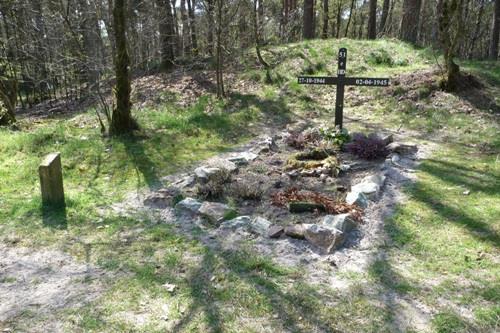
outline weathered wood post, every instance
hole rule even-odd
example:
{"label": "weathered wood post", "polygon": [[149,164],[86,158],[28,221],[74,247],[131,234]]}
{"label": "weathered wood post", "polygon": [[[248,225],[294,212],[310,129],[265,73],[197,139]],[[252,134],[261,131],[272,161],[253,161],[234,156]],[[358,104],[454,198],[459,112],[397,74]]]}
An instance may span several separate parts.
{"label": "weathered wood post", "polygon": [[43,205],[48,206],[60,207],[65,205],[61,160],[59,151],[47,155],[39,166],[39,173],[41,188],[42,199]]}

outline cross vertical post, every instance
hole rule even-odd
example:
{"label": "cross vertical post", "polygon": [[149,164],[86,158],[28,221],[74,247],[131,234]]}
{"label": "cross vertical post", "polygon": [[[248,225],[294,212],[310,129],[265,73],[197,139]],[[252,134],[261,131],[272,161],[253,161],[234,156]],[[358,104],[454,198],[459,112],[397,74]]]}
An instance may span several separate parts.
{"label": "cross vertical post", "polygon": [[338,80],[336,92],[335,118],[335,126],[339,126],[340,129],[342,129],[343,123],[343,112],[344,92],[345,74],[346,68],[347,52],[347,48],[340,48],[338,55],[338,67],[337,76]]}
{"label": "cross vertical post", "polygon": [[321,76],[298,76],[298,84],[325,85],[337,85],[336,93],[335,114],[335,125],[342,129],[343,125],[343,115],[344,93],[344,89],[346,85],[351,86],[386,87],[390,85],[390,80],[387,78],[377,78],[355,77],[345,77],[346,73],[347,52],[347,48],[340,48],[338,55],[338,66],[337,77]]}

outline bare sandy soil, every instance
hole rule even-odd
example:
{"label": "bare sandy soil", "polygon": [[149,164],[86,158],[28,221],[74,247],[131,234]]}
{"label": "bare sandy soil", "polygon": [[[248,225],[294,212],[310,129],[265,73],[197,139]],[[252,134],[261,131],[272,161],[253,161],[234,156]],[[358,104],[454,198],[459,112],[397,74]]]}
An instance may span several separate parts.
{"label": "bare sandy soil", "polygon": [[[59,332],[64,330],[57,316],[61,310],[76,309],[95,299],[103,292],[106,272],[85,263],[76,262],[72,257],[60,251],[31,249],[20,247],[9,247],[0,243],[0,331],[5,332],[10,332],[10,322],[16,322],[17,329],[21,329],[20,324],[29,332]],[[26,318],[27,314],[33,320],[25,320],[21,323],[16,320],[20,315]],[[39,327],[36,322],[44,322]]]}

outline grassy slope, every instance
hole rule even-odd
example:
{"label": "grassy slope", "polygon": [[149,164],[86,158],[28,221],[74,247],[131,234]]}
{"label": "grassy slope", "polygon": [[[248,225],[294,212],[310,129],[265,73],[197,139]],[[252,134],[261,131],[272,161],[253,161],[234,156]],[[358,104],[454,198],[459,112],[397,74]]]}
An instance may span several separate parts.
{"label": "grassy slope", "polygon": [[[22,132],[0,131],[0,237],[11,240],[19,236],[21,245],[52,246],[65,249],[79,258],[85,258],[81,241],[93,244],[91,260],[112,272],[120,273],[100,300],[78,311],[64,311],[67,330],[100,331],[225,331],[229,332],[304,331],[378,332],[396,329],[393,323],[399,313],[386,302],[379,301],[383,295],[394,293],[402,297],[411,297],[433,308],[432,330],[439,332],[493,331],[500,318],[499,299],[500,291],[498,261],[500,201],[498,124],[483,117],[454,113],[452,107],[434,107],[429,99],[418,101],[426,106],[423,111],[380,93],[375,100],[347,109],[348,114],[366,115],[367,108],[373,113],[372,121],[389,128],[406,127],[418,130],[429,137],[438,132],[447,139],[441,141],[442,148],[421,165],[418,183],[408,189],[409,202],[400,208],[386,226],[393,243],[381,249],[385,255],[364,275],[352,275],[353,285],[342,293],[327,286],[311,286],[300,269],[277,267],[266,259],[235,253],[210,251],[174,232],[167,225],[157,225],[143,217],[98,216],[96,209],[117,200],[134,188],[157,185],[160,177],[225,148],[253,134],[246,124],[268,119],[277,113],[280,121],[302,116],[311,109],[322,111],[325,119],[331,103],[327,88],[302,87],[293,78],[300,73],[330,74],[335,72],[335,50],[341,45],[349,49],[348,74],[381,75],[409,72],[429,67],[434,58],[425,50],[415,50],[401,43],[389,41],[370,42],[344,40],[340,41],[315,41],[278,47],[264,54],[273,63],[279,64],[273,72],[274,85],[264,85],[264,73],[251,68],[241,75],[245,78],[262,81],[262,91],[255,95],[237,95],[223,105],[206,96],[187,110],[169,103],[137,114],[148,136],[132,140],[101,140],[92,112],[66,120],[50,120],[35,124],[24,123]],[[35,168],[42,155],[54,150],[63,152],[65,184],[69,199],[66,215],[41,212]],[[491,92],[500,97],[499,64],[467,63],[468,68],[487,78]],[[146,228],[130,241],[123,243],[116,241],[120,234]],[[162,286],[166,282],[179,286],[174,294],[167,293]],[[202,112],[211,104],[217,112],[209,116]],[[394,64],[388,65],[381,49],[386,49]],[[236,112],[228,113],[235,104],[244,106]],[[137,325],[141,316],[146,318],[145,326]],[[20,327],[30,325],[27,320],[19,320]],[[379,57],[369,57],[370,51],[378,51]],[[281,87],[286,87],[286,95],[279,94]],[[487,142],[487,153],[479,151]],[[461,194],[466,190],[472,191],[467,197]]]}

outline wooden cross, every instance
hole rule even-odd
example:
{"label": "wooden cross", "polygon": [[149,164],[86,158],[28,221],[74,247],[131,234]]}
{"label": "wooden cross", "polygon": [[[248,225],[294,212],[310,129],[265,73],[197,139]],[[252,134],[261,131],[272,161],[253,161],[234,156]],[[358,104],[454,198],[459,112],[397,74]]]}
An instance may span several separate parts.
{"label": "wooden cross", "polygon": [[342,128],[343,122],[343,112],[344,90],[344,86],[348,85],[361,86],[381,86],[385,87],[390,85],[390,80],[386,78],[374,78],[352,77],[345,77],[347,54],[347,48],[340,48],[338,55],[338,66],[337,77],[319,76],[298,76],[298,84],[328,85],[337,85],[336,95],[335,116],[335,126]]}

